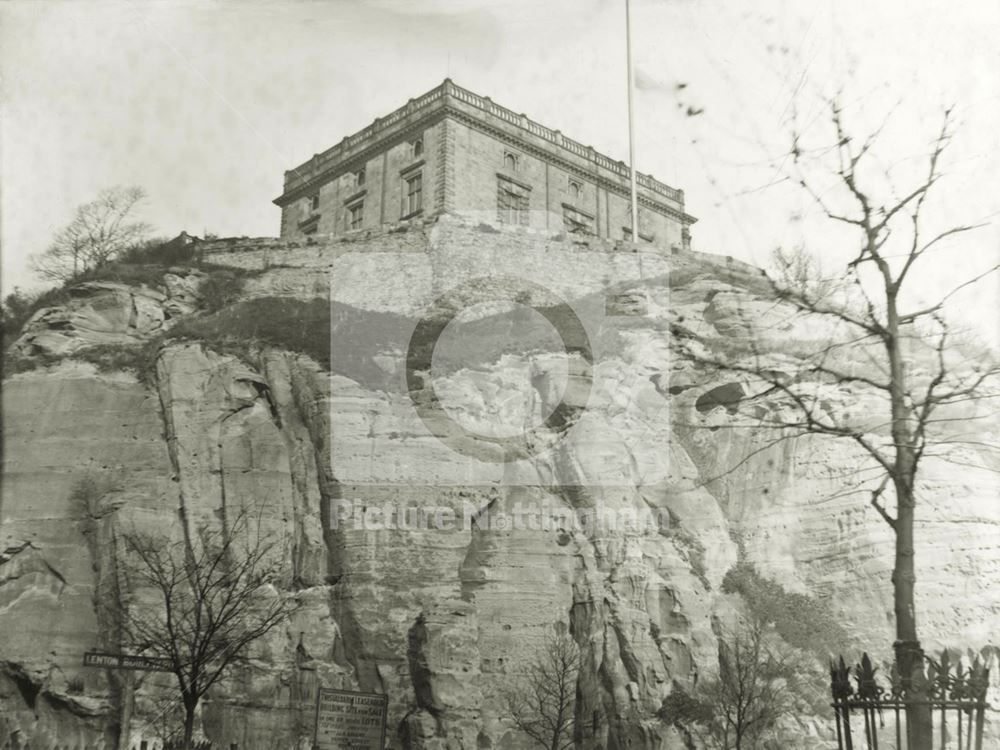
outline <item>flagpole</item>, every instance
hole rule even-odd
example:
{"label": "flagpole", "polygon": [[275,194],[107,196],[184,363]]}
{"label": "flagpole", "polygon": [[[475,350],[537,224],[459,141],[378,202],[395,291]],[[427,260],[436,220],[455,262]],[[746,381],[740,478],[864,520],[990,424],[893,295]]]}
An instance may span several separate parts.
{"label": "flagpole", "polygon": [[632,241],[638,243],[639,236],[635,144],[633,98],[634,78],[632,60],[631,35],[630,0],[625,0],[626,28],[627,78],[629,145],[630,180]]}

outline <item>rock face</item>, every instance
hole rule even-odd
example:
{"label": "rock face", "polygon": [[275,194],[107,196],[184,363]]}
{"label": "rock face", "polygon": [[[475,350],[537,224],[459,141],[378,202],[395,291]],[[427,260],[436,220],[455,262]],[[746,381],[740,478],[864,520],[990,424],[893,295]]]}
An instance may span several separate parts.
{"label": "rock face", "polygon": [[[0,745],[15,733],[35,747],[113,746],[124,703],[120,674],[80,666],[84,650],[121,650],[107,626],[105,601],[117,575],[116,534],[131,528],[170,530],[216,524],[220,509],[253,508],[284,556],[278,594],[298,600],[296,614],[253,646],[249,667],[234,670],[201,707],[200,729],[218,745],[257,748],[309,746],[318,685],[388,694],[388,748],[529,748],[509,717],[505,699],[556,633],[569,633],[580,649],[576,731],[582,748],[682,748],[685,740],[656,716],[663,699],[675,686],[689,688],[715,665],[717,625],[739,607],[738,598],[720,593],[723,574],[742,557],[789,588],[821,597],[867,647],[888,651],[892,640],[889,531],[865,501],[842,491],[859,457],[840,442],[803,438],[763,448],[770,437],[737,422],[728,407],[754,384],[712,380],[668,355],[669,336],[737,340],[746,333],[742,314],[767,300],[758,271],[734,262],[692,253],[667,256],[634,248],[442,221],[333,244],[230,240],[202,245],[206,260],[261,271],[245,287],[246,296],[330,297],[372,325],[333,333],[332,374],[295,352],[256,347],[243,361],[194,341],[170,341],[157,355],[155,379],[146,387],[126,372],[103,374],[69,357],[56,367],[16,375],[4,382],[4,475],[0,526]],[[955,446],[928,464],[921,489],[918,607],[927,645],[994,646],[1000,623],[1000,516],[995,469],[983,450]],[[65,308],[38,313],[18,346],[70,355],[83,342],[141,343],[196,306],[195,287],[175,280],[188,294],[92,283]],[[132,741],[159,741],[154,715],[173,678],[153,674],[142,683],[130,728]],[[822,716],[791,727],[787,747],[828,747],[829,727]],[[830,408],[857,407],[867,396],[833,389]],[[787,337],[822,337],[813,320]]]}
{"label": "rock face", "polygon": [[94,281],[81,283],[72,288],[70,300],[64,304],[41,309],[28,321],[16,347],[19,352],[28,355],[44,353],[59,355],[70,354],[84,347],[99,345],[128,345],[141,342],[168,328],[172,321],[195,310],[199,299],[198,289],[204,274],[196,271],[182,271],[178,273],[164,273],[156,289],[145,284],[135,285],[110,281]]}

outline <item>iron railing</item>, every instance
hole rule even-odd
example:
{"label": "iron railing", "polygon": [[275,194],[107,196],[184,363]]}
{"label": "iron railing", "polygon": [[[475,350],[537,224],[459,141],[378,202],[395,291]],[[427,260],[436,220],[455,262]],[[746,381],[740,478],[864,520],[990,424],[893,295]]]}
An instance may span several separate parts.
{"label": "iron railing", "polygon": [[942,750],[982,750],[989,681],[989,666],[978,657],[973,658],[970,666],[964,667],[961,659],[954,660],[944,651],[937,662],[927,656],[908,682],[903,680],[895,665],[890,668],[887,679],[880,675],[867,654],[853,667],[847,666],[843,657],[830,665],[832,696],[839,750],[907,750],[914,746],[913,728],[907,728],[907,712],[923,712],[928,720],[923,725],[932,727],[933,737],[923,739],[922,746]]}

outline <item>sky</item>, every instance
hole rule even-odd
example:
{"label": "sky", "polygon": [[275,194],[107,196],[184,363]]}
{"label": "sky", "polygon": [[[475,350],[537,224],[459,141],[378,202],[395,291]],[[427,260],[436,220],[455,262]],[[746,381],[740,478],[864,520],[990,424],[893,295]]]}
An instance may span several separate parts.
{"label": "sky", "polygon": [[[278,234],[282,173],[448,78],[617,159],[628,159],[624,0],[333,0],[329,2],[117,2],[8,0],[0,5],[0,228],[2,289],[39,287],[27,265],[82,204],[110,185],[140,185],[149,193],[141,215],[162,235],[272,236]],[[834,267],[856,249],[856,240],[821,218],[812,199],[788,178],[794,166],[787,156],[795,129],[817,138],[828,117],[825,101],[837,97],[851,131],[863,137],[887,118],[875,165],[905,186],[920,165],[949,107],[956,125],[942,164],[939,198],[927,212],[932,224],[985,224],[941,247],[921,276],[927,298],[996,262],[1000,253],[1000,25],[1000,3],[989,1],[876,0],[803,3],[795,0],[632,0],[637,168],[685,191],[687,211],[700,219],[693,229],[693,247],[765,265],[774,247],[804,247]],[[993,277],[964,297],[963,309],[997,322],[1000,281]]]}

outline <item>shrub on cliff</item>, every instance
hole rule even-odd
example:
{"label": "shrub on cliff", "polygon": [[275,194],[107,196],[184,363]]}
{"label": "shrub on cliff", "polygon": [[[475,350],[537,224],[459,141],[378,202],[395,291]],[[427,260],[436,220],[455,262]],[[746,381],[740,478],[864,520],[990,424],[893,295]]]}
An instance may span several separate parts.
{"label": "shrub on cliff", "polygon": [[186,232],[182,232],[174,239],[159,238],[135,244],[119,256],[118,260],[122,263],[136,265],[183,265],[195,262],[197,252],[195,239],[188,236]]}
{"label": "shrub on cliff", "polygon": [[849,640],[846,630],[839,624],[828,606],[811,596],[787,591],[781,584],[762,576],[751,563],[741,562],[730,569],[723,578],[722,588],[725,593],[736,593],[740,594],[754,618],[766,623],[773,623],[777,632],[787,644],[805,650],[812,651],[822,658],[845,650]]}

